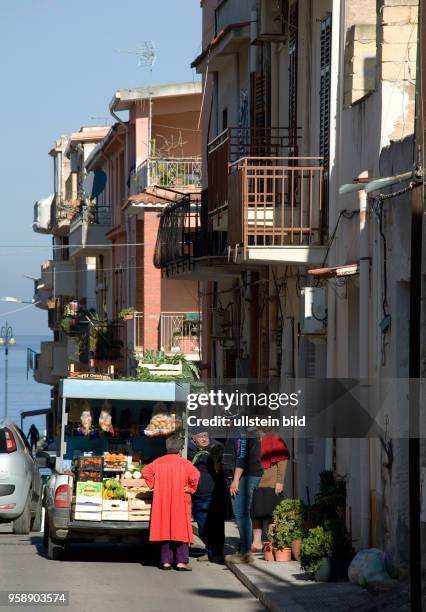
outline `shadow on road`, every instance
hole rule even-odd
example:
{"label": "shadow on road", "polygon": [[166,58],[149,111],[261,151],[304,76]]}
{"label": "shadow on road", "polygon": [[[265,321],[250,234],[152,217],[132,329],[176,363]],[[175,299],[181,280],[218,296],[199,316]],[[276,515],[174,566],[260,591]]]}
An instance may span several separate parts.
{"label": "shadow on road", "polygon": [[[112,562],[138,563],[144,566],[159,566],[160,557],[158,546],[151,544],[147,541],[143,541],[138,544],[97,542],[93,543],[78,543],[67,546],[63,561],[76,561],[92,563]],[[47,559],[47,552],[43,544],[43,540],[42,536],[31,536],[30,542],[36,549],[38,555]]]}
{"label": "shadow on road", "polygon": [[247,597],[247,592],[236,592],[231,590],[219,589],[191,589],[187,591],[192,594],[204,597],[219,599],[234,599],[243,598]]}

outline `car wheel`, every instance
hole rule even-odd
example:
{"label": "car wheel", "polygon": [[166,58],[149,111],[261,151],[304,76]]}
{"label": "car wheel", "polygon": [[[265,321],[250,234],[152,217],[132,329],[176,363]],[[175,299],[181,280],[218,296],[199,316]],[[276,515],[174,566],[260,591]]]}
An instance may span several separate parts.
{"label": "car wheel", "polygon": [[20,517],[13,522],[13,533],[19,535],[29,534],[31,525],[31,511],[30,506],[31,500],[30,493],[27,498],[24,510]]}
{"label": "car wheel", "polygon": [[49,534],[48,536],[47,555],[48,559],[53,560],[60,560],[64,558],[65,554],[65,548],[63,545],[59,545],[54,542],[53,541]]}
{"label": "car wheel", "polygon": [[36,532],[40,532],[41,528],[42,518],[42,502],[41,495],[38,500],[37,504],[34,518],[32,524],[31,531]]}

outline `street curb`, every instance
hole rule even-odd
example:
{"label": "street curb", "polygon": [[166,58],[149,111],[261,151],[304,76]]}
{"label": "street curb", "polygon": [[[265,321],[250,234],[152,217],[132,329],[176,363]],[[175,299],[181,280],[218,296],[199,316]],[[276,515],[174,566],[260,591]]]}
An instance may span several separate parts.
{"label": "street curb", "polygon": [[244,585],[264,606],[269,612],[282,612],[282,607],[275,604],[267,594],[258,588],[242,570],[237,566],[239,565],[225,560],[225,563],[228,568],[240,581]]}

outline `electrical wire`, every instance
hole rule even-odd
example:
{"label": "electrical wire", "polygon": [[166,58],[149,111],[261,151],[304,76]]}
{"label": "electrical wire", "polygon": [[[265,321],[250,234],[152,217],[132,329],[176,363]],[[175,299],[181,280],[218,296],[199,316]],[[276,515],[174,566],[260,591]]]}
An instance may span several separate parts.
{"label": "electrical wire", "polygon": [[41,301],[37,301],[33,303],[32,303],[21,308],[16,309],[11,311],[5,312],[0,312],[0,316],[4,317],[5,316],[6,316],[20,312],[37,305]]}

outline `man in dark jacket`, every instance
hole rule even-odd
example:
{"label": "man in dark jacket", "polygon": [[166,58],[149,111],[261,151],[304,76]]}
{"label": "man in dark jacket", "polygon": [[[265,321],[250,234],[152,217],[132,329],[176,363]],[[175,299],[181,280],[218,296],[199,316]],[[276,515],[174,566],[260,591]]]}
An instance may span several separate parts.
{"label": "man in dark jacket", "polygon": [[251,552],[252,538],[252,523],[250,514],[254,490],[258,487],[263,471],[260,459],[260,439],[256,431],[251,431],[248,436],[245,432],[238,433],[237,437],[229,437],[225,446],[223,462],[224,470],[228,480],[233,512],[240,536],[239,553],[227,556],[227,560],[237,563],[252,563],[254,558]]}
{"label": "man in dark jacket", "polygon": [[197,489],[192,498],[192,510],[194,519],[198,525],[199,536],[205,545],[206,549],[206,554],[196,560],[201,561],[223,562],[224,540],[224,527],[226,503],[226,485],[221,465],[223,446],[217,441],[210,438],[208,432],[200,432],[193,435],[188,445],[188,458],[200,472],[200,478]]}

